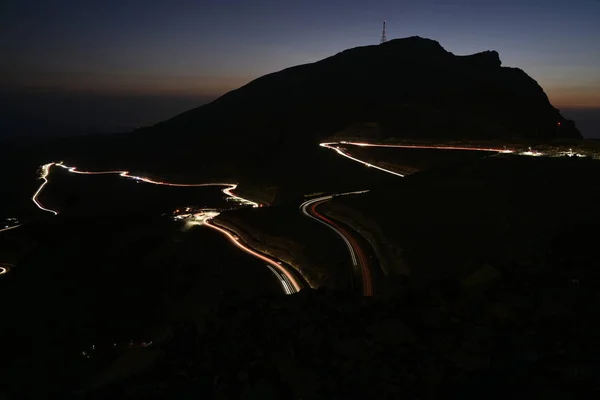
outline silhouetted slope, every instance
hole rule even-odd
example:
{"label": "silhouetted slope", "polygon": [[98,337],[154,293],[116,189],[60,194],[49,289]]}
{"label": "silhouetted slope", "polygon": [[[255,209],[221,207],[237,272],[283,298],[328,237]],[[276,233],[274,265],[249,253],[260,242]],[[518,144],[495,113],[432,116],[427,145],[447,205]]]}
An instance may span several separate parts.
{"label": "silhouetted slope", "polygon": [[[369,121],[380,122],[387,134],[400,137],[484,138],[513,137],[581,137],[571,122],[563,119],[558,110],[552,106],[542,88],[521,69],[502,67],[497,51],[489,51],[467,56],[456,56],[446,51],[435,41],[418,37],[391,40],[383,45],[358,47],[314,63],[294,67],[261,77],[238,89],[230,92],[211,103],[181,114],[169,120],[139,131],[148,137],[161,137],[166,133],[202,143],[226,143],[254,147],[286,141],[309,140],[328,135],[352,123]],[[560,120],[563,126],[558,131],[557,124]]]}
{"label": "silhouetted slope", "polygon": [[379,137],[453,139],[510,139],[517,137],[545,140],[557,137],[581,138],[572,121],[566,121],[550,103],[542,88],[520,69],[502,67],[497,51],[489,51],[467,56],[456,56],[446,51],[435,41],[417,37],[389,41],[381,45],[352,48],[315,63],[297,66],[264,76],[203,106],[183,113],[159,124],[126,134],[96,135],[61,141],[39,151],[52,154],[46,161],[62,159],[76,165],[87,165],[96,168],[123,168],[146,174],[168,175],[180,180],[224,179],[256,182],[262,178],[269,185],[275,185],[272,175],[276,173],[288,182],[291,172],[308,176],[324,169],[316,155],[318,141],[347,128],[369,122],[381,127]]}

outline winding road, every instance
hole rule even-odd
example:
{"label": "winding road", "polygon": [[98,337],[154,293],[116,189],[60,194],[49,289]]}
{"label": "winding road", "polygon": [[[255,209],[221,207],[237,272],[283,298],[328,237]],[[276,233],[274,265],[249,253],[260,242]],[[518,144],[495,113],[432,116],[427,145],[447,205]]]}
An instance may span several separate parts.
{"label": "winding road", "polygon": [[360,274],[362,279],[363,293],[364,296],[373,296],[373,284],[367,258],[356,240],[349,231],[341,226],[337,223],[319,213],[316,209],[319,205],[324,203],[338,196],[361,194],[368,192],[367,189],[362,191],[358,191],[342,193],[334,195],[324,196],[309,200],[300,205],[300,209],[304,215],[326,226],[335,232],[344,242],[348,250],[354,270]]}
{"label": "winding road", "polygon": [[296,277],[283,266],[280,261],[275,260],[260,253],[254,250],[242,242],[241,238],[222,227],[217,225],[213,222],[212,217],[204,220],[205,225],[222,233],[237,247],[255,257],[265,262],[267,267],[272,271],[279,280],[286,294],[292,294],[298,292],[302,289],[302,285]]}
{"label": "winding road", "polygon": [[[354,268],[360,270],[362,274],[363,288],[363,294],[366,296],[373,296],[373,285],[370,272],[366,258],[358,243],[348,231],[335,222],[319,213],[316,209],[318,205],[330,200],[336,196],[364,193],[368,191],[360,191],[320,197],[304,202],[300,207],[301,211],[307,216],[319,222],[333,230],[343,239],[349,252]],[[367,167],[372,168],[400,177],[406,176],[394,171],[371,164],[351,155],[344,149],[340,146],[377,147],[419,149],[462,150],[507,153],[513,153],[513,151],[505,148],[475,147],[453,146],[419,145],[385,144],[375,144],[363,142],[343,141],[329,142],[320,143],[320,146],[334,151],[338,154],[348,159],[362,164]]]}
{"label": "winding road", "polygon": [[[74,174],[93,175],[117,174],[121,177],[151,184],[176,187],[195,187],[224,186],[222,192],[231,198],[243,204],[260,207],[260,204],[233,194],[238,184],[230,183],[204,183],[196,184],[174,183],[156,180],[146,177],[131,175],[129,171],[122,170],[100,171],[81,171],[74,167],[65,165],[61,162],[51,162],[41,166],[40,173],[41,184],[32,196],[32,200],[37,207],[43,211],[57,215],[58,211],[44,206],[39,198],[45,188],[49,183],[49,177],[53,167],[63,168]],[[342,238],[348,249],[353,266],[362,275],[363,291],[365,296],[373,296],[373,285],[367,259],[358,243],[349,231],[334,221],[324,216],[317,211],[317,206],[337,196],[341,196],[366,193],[364,190],[320,197],[304,202],[300,207],[301,211],[307,216],[332,229],[336,234]],[[362,142],[340,141],[321,143],[320,146],[334,151],[341,156],[375,169],[401,177],[405,175],[369,163],[352,156],[340,146],[379,147],[422,149],[461,150],[481,151],[505,153],[513,153],[513,151],[502,148],[491,148],[451,146],[384,144],[375,144]],[[211,217],[203,220],[203,224],[224,234],[239,248],[264,261],[280,281],[284,291],[288,294],[294,293],[302,289],[302,284],[283,266],[281,262],[262,255],[241,242],[239,238],[227,230],[214,224]],[[6,274],[11,268],[7,264],[0,264],[0,275]],[[16,228],[23,225],[17,225],[0,230],[1,232]]]}
{"label": "winding road", "polygon": [[38,199],[43,190],[49,182],[49,178],[52,166],[60,167],[66,169],[72,173],[86,175],[98,175],[117,174],[121,177],[151,184],[174,187],[198,187],[225,186],[225,188],[221,191],[231,198],[241,203],[250,205],[253,207],[260,207],[260,204],[233,194],[232,191],[237,188],[237,184],[231,183],[205,183],[193,184],[175,183],[160,181],[145,177],[130,175],[130,171],[81,171],[74,167],[65,166],[62,162],[52,162],[42,166],[40,176],[43,181],[32,197],[32,201],[42,210],[57,215],[58,211],[44,207]]}
{"label": "winding road", "polygon": [[322,143],[321,146],[328,147],[323,145],[339,144],[352,145],[362,147],[380,147],[397,148],[420,149],[429,149],[452,150],[458,150],[481,151],[490,152],[509,153],[513,153],[513,151],[505,148],[483,147],[448,146],[424,145],[393,144],[376,144],[363,142],[341,141],[340,142],[326,143]]}
{"label": "winding road", "polygon": [[[302,203],[300,207],[301,211],[307,216],[315,220],[333,230],[345,243],[351,258],[352,263],[355,270],[361,273],[363,288],[363,295],[368,296],[373,296],[373,282],[366,256],[357,241],[348,230],[343,227],[338,223],[324,216],[318,212],[316,208],[321,204],[331,200],[334,196],[339,196],[364,193],[368,191],[358,191],[320,197]],[[513,151],[502,148],[492,148],[453,146],[382,144],[374,144],[362,142],[356,142],[340,141],[338,142],[325,142],[320,144],[320,146],[334,151],[340,155],[355,162],[361,163],[367,167],[372,168],[400,177],[406,176],[394,171],[374,165],[353,156],[340,146],[347,145],[362,147],[382,147],[418,149],[462,150],[493,152],[504,153],[513,153]]]}
{"label": "winding road", "polygon": [[[43,206],[39,199],[40,194],[49,182],[49,178],[52,167],[59,167],[67,170],[72,173],[86,175],[99,175],[116,174],[121,177],[151,184],[175,187],[196,187],[225,186],[222,192],[231,198],[243,204],[250,205],[253,207],[260,207],[260,204],[236,195],[232,191],[237,188],[237,184],[229,183],[205,183],[193,184],[175,183],[160,181],[145,177],[131,175],[129,171],[122,171],[118,170],[110,171],[81,171],[74,167],[66,166],[61,162],[47,163],[41,167],[40,177],[43,181],[32,197],[33,202],[42,210],[57,215],[58,211]],[[298,292],[303,286],[296,277],[284,267],[282,263],[279,261],[263,255],[242,243],[239,237],[210,221],[218,214],[202,219],[201,224],[207,226],[220,232],[226,236],[231,242],[239,248],[264,262],[275,275],[282,285],[283,289],[286,294],[290,294]]]}
{"label": "winding road", "polygon": [[353,156],[340,147],[340,145],[349,145],[361,147],[378,147],[397,148],[420,149],[456,150],[462,150],[479,151],[505,153],[513,153],[513,151],[508,149],[500,148],[465,147],[458,146],[412,145],[375,144],[359,142],[338,141],[340,142],[330,142],[320,143],[320,146],[334,151],[340,155],[351,160],[362,164],[368,167],[373,168],[400,177],[406,176],[391,170],[368,163]]}

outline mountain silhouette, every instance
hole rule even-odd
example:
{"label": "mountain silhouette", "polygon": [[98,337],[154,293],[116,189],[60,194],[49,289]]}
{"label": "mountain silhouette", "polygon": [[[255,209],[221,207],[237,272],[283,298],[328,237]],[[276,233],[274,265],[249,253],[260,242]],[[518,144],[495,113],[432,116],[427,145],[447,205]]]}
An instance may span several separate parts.
{"label": "mountain silhouette", "polygon": [[497,51],[487,51],[467,56],[457,56],[447,51],[437,41],[416,37],[388,41],[384,44],[353,48],[317,62],[293,67],[261,77],[203,106],[183,113],[154,126],[136,131],[148,139],[163,137],[165,132],[190,142],[242,146],[248,148],[269,146],[276,148],[284,143],[313,142],[355,123],[375,122],[381,125],[387,136],[414,138],[476,139],[581,137],[573,122],[564,119],[558,110],[552,106],[540,85],[519,68],[502,67]]}
{"label": "mountain silhouette", "polygon": [[[376,45],[353,48],[314,63],[296,66],[263,76],[238,89],[229,92],[210,103],[183,113],[161,123],[124,134],[99,135],[70,139],[57,145],[56,154],[77,164],[94,165],[98,168],[119,168],[168,174],[218,176],[239,180],[253,169],[255,176],[270,176],[278,169],[282,180],[289,179],[284,165],[291,170],[313,157],[320,141],[337,133],[376,130],[378,140],[393,138],[421,140],[500,140],[527,139],[543,141],[559,138],[580,139],[581,135],[572,121],[564,119],[535,80],[518,68],[502,67],[498,52],[488,51],[466,56],[457,56],[447,51],[437,41],[416,37],[408,37]],[[312,161],[322,169],[321,161]]]}

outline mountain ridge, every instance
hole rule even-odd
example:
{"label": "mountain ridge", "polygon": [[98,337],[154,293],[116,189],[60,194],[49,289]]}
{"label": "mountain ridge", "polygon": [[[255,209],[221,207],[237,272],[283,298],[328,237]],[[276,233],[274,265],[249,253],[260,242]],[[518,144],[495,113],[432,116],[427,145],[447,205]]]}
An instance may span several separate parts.
{"label": "mountain ridge", "polygon": [[[168,129],[169,133],[197,136],[199,141],[216,142],[266,143],[277,141],[281,131],[301,130],[303,137],[291,139],[315,141],[353,123],[380,121],[388,133],[398,137],[474,138],[529,137],[549,138],[556,137],[581,138],[573,122],[563,118],[536,81],[519,68],[503,67],[498,52],[491,50],[468,55],[457,56],[445,50],[437,41],[414,36],[408,38],[391,40],[380,45],[363,46],[345,50],[317,62],[290,67],[258,78],[239,88],[229,92],[210,103],[183,113],[139,132],[152,135]],[[398,122],[406,117],[412,118],[417,112],[425,121],[436,114],[437,124],[413,122],[407,130]],[[557,130],[558,121],[562,126]]]}

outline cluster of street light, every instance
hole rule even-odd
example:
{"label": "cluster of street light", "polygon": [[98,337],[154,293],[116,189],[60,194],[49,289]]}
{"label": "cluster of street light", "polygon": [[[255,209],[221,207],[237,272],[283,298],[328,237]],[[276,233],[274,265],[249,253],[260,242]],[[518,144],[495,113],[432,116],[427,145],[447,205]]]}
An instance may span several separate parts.
{"label": "cluster of street light", "polygon": [[529,147],[527,151],[523,151],[516,153],[519,155],[528,156],[532,156],[536,157],[544,155],[544,154],[538,151],[534,150],[533,151],[531,147]]}

